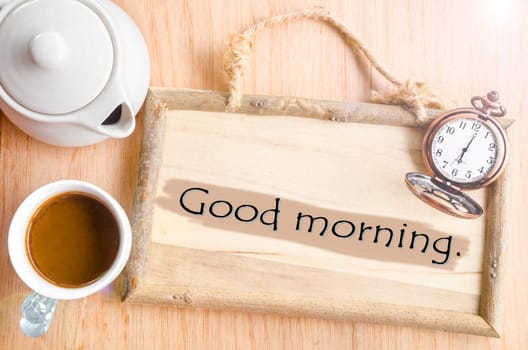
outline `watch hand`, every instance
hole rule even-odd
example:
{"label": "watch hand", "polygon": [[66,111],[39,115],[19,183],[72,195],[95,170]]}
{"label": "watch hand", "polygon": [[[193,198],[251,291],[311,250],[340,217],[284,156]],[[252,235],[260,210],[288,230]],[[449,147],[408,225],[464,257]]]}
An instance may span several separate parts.
{"label": "watch hand", "polygon": [[461,159],[462,155],[463,157],[464,152],[463,152],[458,156],[451,162],[449,166],[453,165],[453,163],[458,162],[460,164],[461,161],[458,160]]}
{"label": "watch hand", "polygon": [[467,152],[467,150],[477,135],[475,132],[472,137],[468,144],[467,144],[465,148],[466,150]]}
{"label": "watch hand", "polygon": [[472,138],[470,140],[467,145],[463,148],[461,153],[453,160],[450,165],[451,165],[456,162],[458,162],[458,164],[462,163],[462,160],[466,152],[468,151],[469,147],[475,138],[477,134],[473,134]]}
{"label": "watch hand", "polygon": [[458,159],[458,162],[459,164],[462,163],[462,159],[466,152],[468,151],[469,147],[475,138],[476,136],[476,132],[471,139],[466,146],[467,147],[464,147],[460,156]]}

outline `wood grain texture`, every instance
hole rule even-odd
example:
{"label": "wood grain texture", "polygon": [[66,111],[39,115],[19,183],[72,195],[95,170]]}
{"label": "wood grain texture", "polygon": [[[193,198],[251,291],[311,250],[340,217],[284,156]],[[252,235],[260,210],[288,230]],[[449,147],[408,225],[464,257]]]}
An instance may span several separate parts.
{"label": "wood grain texture", "polygon": [[[141,141],[142,127],[130,138],[79,149],[58,149],[29,139],[3,117],[1,122],[0,163],[2,174],[0,181],[2,238],[0,258],[0,349],[280,349],[524,349],[528,340],[528,286],[525,275],[528,262],[526,229],[528,222],[524,201],[527,195],[528,158],[528,106],[525,93],[528,89],[528,43],[525,35],[528,25],[522,18],[528,11],[528,4],[520,0],[504,1],[415,1],[273,0],[253,1],[231,0],[213,2],[204,0],[117,0],[119,4],[133,17],[145,35],[152,59],[152,85],[215,90],[227,90],[221,73],[223,45],[229,34],[237,32],[261,18],[311,5],[323,5],[343,19],[383,63],[400,78],[424,79],[438,93],[449,98],[457,105],[465,105],[468,98],[494,88],[500,91],[510,117],[518,121],[510,133],[512,189],[509,242],[505,249],[503,270],[504,288],[503,338],[497,339],[413,328],[250,313],[144,305],[122,304],[114,291],[108,290],[82,300],[60,303],[52,326],[46,337],[37,340],[25,338],[18,329],[19,306],[28,290],[15,275],[7,257],[7,227],[17,205],[33,188],[53,180],[70,177],[91,181],[103,187],[118,199],[131,214]],[[337,34],[319,23],[303,22],[271,30],[258,36],[244,88],[248,93],[349,101],[367,101],[371,89],[383,87],[384,82],[353,57]]]}
{"label": "wood grain texture", "polygon": [[[253,258],[222,253],[169,246],[165,244],[152,243],[150,249],[150,260],[142,283],[132,291],[127,301],[135,303],[157,303],[188,307],[238,310],[295,316],[314,317],[342,321],[359,320],[367,322],[447,330],[457,332],[497,337],[497,332],[485,319],[468,309],[475,301],[473,296],[426,287],[417,288],[411,285],[362,276],[351,276],[346,273],[313,268],[300,267],[263,260],[256,263]],[[174,274],[181,275],[178,279],[173,279]],[[166,274],[158,273],[164,269]],[[378,302],[381,297],[385,302]],[[452,309],[455,304],[459,309]]]}
{"label": "wood grain texture", "polygon": [[144,203],[144,207],[135,205],[132,217],[136,219],[131,221],[133,236],[133,247],[129,261],[123,274],[123,285],[121,291],[122,299],[132,290],[137,288],[137,280],[138,276],[142,276],[149,248],[149,241],[146,233],[150,231],[152,223],[151,213],[155,191],[153,185],[157,179],[160,166],[159,162],[159,158],[153,158],[148,155],[153,154],[159,154],[161,145],[163,141],[164,120],[164,116],[166,108],[165,104],[158,99],[154,97],[152,91],[149,91],[144,108],[144,114],[151,117],[145,118],[142,144],[141,148],[142,152],[140,158],[137,174],[137,183],[134,193],[134,203]]}
{"label": "wood grain texture", "polygon": [[511,173],[507,169],[505,174],[490,187],[489,195],[486,209],[489,214],[486,224],[487,235],[484,244],[484,252],[482,270],[482,277],[480,315],[487,320],[498,334],[502,334],[503,330],[502,328],[504,296],[504,278],[505,266],[504,262],[505,245],[507,241],[504,236],[511,230],[509,219],[511,207],[510,198],[511,192]]}
{"label": "wood grain texture", "polygon": [[[423,127],[418,122],[414,114],[410,113],[400,106],[395,105],[355,102],[320,100],[295,97],[260,95],[247,95],[243,97],[242,103],[236,113],[241,113],[274,116],[275,115],[298,116],[340,122],[350,122],[411,127]],[[153,87],[150,92],[150,96],[157,101],[162,102],[167,109],[224,112],[228,94],[224,92],[187,89],[180,89],[157,87]],[[426,120],[430,122],[441,114],[440,110],[429,109]],[[497,119],[505,129],[509,128],[515,121],[509,118]]]}

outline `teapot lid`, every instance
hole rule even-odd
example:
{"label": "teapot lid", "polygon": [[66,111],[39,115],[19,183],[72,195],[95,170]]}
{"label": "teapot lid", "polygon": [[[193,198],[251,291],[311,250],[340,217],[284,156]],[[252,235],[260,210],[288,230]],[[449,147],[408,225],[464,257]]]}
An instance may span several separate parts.
{"label": "teapot lid", "polygon": [[105,25],[97,13],[79,1],[65,0],[35,0],[22,2],[4,16],[0,16],[0,83],[2,87],[13,100],[26,108],[42,114],[55,115],[70,113],[87,105],[99,95],[109,80],[114,62],[114,56],[112,39]]}

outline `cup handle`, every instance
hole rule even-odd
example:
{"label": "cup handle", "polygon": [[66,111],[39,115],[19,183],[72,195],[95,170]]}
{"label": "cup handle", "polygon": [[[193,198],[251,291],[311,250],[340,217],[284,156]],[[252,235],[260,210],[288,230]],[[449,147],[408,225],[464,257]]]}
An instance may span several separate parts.
{"label": "cup handle", "polygon": [[22,315],[20,321],[20,326],[22,330],[27,336],[34,337],[38,337],[44,335],[47,331],[54,316],[57,303],[57,300],[43,296],[33,291],[33,292],[24,299],[21,308]]}

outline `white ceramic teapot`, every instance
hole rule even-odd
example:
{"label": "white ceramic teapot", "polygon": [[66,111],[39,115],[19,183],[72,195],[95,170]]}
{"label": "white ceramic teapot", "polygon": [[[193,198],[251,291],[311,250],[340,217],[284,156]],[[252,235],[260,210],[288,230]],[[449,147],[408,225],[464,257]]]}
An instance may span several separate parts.
{"label": "white ceramic teapot", "polygon": [[109,0],[0,0],[0,107],[8,118],[17,126],[31,136],[46,143],[63,146],[81,146],[96,143],[110,137],[121,138],[131,134],[135,126],[135,116],[144,101],[149,84],[150,66],[147,47],[139,30],[126,13]]}

